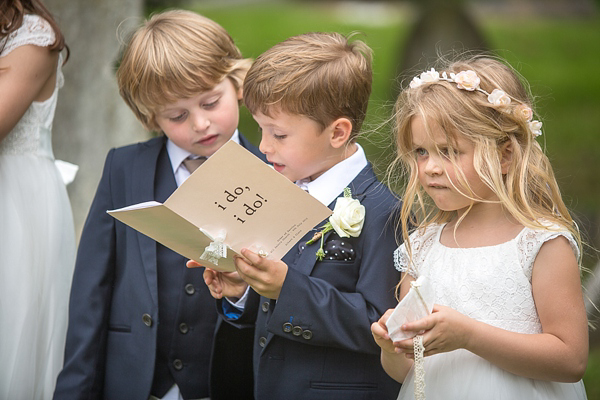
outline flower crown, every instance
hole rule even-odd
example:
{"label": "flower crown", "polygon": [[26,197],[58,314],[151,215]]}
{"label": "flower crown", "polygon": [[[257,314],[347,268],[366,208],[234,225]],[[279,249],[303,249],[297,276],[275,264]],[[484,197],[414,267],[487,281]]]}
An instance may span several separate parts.
{"label": "flower crown", "polygon": [[[441,80],[449,82],[456,83],[458,89],[470,91],[477,91],[486,94],[488,102],[496,106],[505,107],[511,103],[511,99],[505,92],[500,89],[495,89],[490,93],[484,90],[480,86],[480,79],[474,71],[470,70],[462,71],[457,74],[451,72],[449,76],[446,72],[442,72],[441,76],[433,67],[431,70],[423,72],[418,76],[414,77],[410,84],[410,88],[416,88],[427,83],[436,82]],[[541,135],[542,122],[533,119],[533,112],[531,108],[524,104],[520,104],[512,111],[517,117],[527,121],[529,129],[535,138]]]}

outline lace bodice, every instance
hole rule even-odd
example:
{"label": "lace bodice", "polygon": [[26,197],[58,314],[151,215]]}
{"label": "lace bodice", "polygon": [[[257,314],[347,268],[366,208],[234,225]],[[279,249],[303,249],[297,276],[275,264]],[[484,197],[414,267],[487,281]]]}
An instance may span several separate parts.
{"label": "lace bodice", "polygon": [[[13,129],[0,143],[0,154],[35,154],[53,158],[51,143],[51,129],[58,96],[58,90],[63,84],[64,79],[61,71],[62,55],[58,59],[56,87],[51,97],[43,102],[33,102],[21,119]],[[18,47],[25,45],[34,45],[43,47],[51,45],[55,40],[55,34],[49,23],[37,15],[25,15],[22,26],[7,37],[0,41],[1,57],[5,56]]]}
{"label": "lace bodice", "polygon": [[417,278],[421,275],[426,275],[436,290],[436,303],[450,307],[470,317],[507,330],[524,333],[541,333],[541,328],[532,293],[531,280],[534,260],[544,242],[562,235],[567,238],[578,257],[577,243],[567,231],[549,231],[524,228],[516,238],[498,245],[473,248],[449,248],[440,243],[440,236],[444,225],[431,225],[424,231],[415,231],[410,237],[414,263],[410,263],[404,243],[394,252],[394,262],[397,269]]}

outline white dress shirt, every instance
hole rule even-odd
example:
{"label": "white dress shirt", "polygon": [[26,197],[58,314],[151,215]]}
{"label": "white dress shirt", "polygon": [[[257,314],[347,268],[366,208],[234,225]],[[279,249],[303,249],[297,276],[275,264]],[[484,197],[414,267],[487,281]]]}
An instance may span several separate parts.
{"label": "white dress shirt", "polygon": [[310,181],[305,179],[297,181],[296,184],[301,188],[308,191],[312,196],[323,204],[327,206],[341,194],[344,190],[368,164],[367,158],[363,149],[357,142],[356,145],[357,149],[351,156],[336,164],[313,181]]}

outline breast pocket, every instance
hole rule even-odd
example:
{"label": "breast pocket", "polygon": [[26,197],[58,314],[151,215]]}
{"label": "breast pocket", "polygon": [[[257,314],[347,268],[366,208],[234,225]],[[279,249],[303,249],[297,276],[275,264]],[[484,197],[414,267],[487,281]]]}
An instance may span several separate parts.
{"label": "breast pocket", "polygon": [[324,260],[316,263],[311,274],[311,276],[325,280],[341,291],[346,292],[354,292],[356,288],[356,283],[358,279],[359,267],[355,260],[351,261],[329,260]]}

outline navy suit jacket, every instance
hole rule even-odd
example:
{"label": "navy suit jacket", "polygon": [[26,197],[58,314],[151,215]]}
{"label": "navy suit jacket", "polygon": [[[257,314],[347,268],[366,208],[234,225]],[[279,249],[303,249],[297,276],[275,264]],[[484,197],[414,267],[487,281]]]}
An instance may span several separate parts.
{"label": "navy suit jacket", "polygon": [[[308,246],[303,246],[326,221],[307,234],[283,259],[289,267],[278,301],[260,297],[252,290],[245,311],[238,320],[227,320],[238,327],[250,326],[254,321],[256,327],[254,345],[255,398],[259,400],[282,399],[340,400],[365,399],[396,399],[400,386],[385,373],[380,362],[380,349],[375,343],[370,330],[371,323],[376,322],[386,310],[396,305],[395,289],[400,277],[393,265],[393,252],[396,248],[394,212],[400,201],[376,177],[369,164],[349,185],[353,195],[365,206],[366,214],[362,233],[356,238],[340,238],[333,230],[325,235],[326,247],[331,249],[333,245],[343,245],[346,250],[353,249],[355,256],[352,260],[339,259],[318,261],[315,256],[320,241]],[[329,207],[334,208],[335,200]]]}
{"label": "navy suit jacket", "polygon": [[[222,347],[225,342],[231,346],[251,342],[253,330],[239,331],[220,324],[214,301],[202,279],[203,269],[186,269],[184,258],[159,245],[155,241],[112,218],[106,211],[150,200],[164,202],[177,187],[166,149],[166,137],[162,136],[140,143],[111,150],[107,156],[103,174],[85,224],[79,246],[71,293],[64,368],[59,375],[54,399],[74,399],[147,400],[151,393],[157,353],[157,334],[159,323],[159,260],[177,260],[176,265],[167,265],[183,277],[172,281],[181,283],[173,290],[184,300],[194,305],[195,330],[181,325],[173,327],[172,343],[187,350],[180,356],[180,366],[170,362],[169,367],[194,389],[208,395],[209,379],[220,381],[219,374],[228,372],[213,368],[209,373],[213,343]],[[251,354],[248,352],[236,361],[242,367],[235,376],[242,382],[252,382]],[[233,362],[218,357],[234,357],[226,348],[213,357],[213,364],[221,368]],[[264,160],[258,149],[240,135],[240,144]],[[214,393],[213,399],[237,397]],[[185,282],[188,278],[197,283],[193,284]]]}

